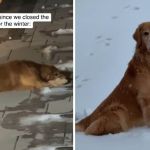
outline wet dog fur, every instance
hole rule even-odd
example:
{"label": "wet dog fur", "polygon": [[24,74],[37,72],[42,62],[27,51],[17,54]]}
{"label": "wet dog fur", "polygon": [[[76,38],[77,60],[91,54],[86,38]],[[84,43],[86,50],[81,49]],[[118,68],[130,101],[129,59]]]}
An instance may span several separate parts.
{"label": "wet dog fur", "polygon": [[20,90],[29,89],[33,89],[40,88],[48,86],[49,87],[56,87],[61,86],[67,83],[69,78],[67,72],[58,70],[57,68],[52,65],[48,65],[40,64],[32,61],[18,60],[14,60],[16,61],[11,61],[7,63],[3,64],[0,64],[0,91]]}

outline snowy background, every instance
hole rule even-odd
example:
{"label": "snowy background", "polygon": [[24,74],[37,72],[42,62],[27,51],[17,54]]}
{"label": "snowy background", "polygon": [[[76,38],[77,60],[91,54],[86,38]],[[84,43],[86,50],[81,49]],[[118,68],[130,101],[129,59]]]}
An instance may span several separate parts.
{"label": "snowy background", "polygon": [[[85,116],[90,112],[94,110],[110,93],[114,89],[121,79],[127,67],[128,63],[132,57],[134,53],[135,49],[135,42],[132,36],[135,30],[139,24],[146,21],[150,21],[150,0],[125,0],[127,1],[119,0],[115,0],[110,2],[110,0],[76,0],[76,119],[80,119]],[[82,150],[86,149],[101,150],[99,149],[106,150],[113,149],[118,150],[123,149],[133,150],[148,149],[150,140],[150,129],[142,127],[144,128],[135,129],[130,131],[126,133],[122,133],[114,135],[109,135],[100,137],[86,136],[81,133],[76,133],[76,150]]]}

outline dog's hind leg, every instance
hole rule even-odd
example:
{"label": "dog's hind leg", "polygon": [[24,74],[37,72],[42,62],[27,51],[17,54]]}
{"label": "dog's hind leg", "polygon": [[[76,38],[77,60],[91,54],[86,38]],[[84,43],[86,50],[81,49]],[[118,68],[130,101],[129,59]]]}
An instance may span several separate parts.
{"label": "dog's hind leg", "polygon": [[126,112],[124,110],[120,109],[121,110],[111,111],[111,110],[107,112],[106,112],[97,118],[97,120],[93,121],[87,128],[85,131],[86,134],[98,135],[102,135],[112,133],[118,133],[122,131],[124,131],[128,129],[128,118]]}

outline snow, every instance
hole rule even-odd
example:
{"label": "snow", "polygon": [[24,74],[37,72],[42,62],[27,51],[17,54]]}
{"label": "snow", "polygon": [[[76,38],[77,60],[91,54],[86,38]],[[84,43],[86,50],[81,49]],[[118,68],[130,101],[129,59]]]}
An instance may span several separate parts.
{"label": "snow", "polygon": [[[60,51],[72,51],[73,49],[73,47],[71,46],[63,47],[59,48],[56,46],[50,45],[46,47],[42,50],[42,55],[44,59],[49,60],[51,57],[52,52],[55,51],[59,50]],[[73,71],[73,61],[69,61],[65,63],[61,63],[62,61],[63,60],[59,60],[60,64],[58,64],[55,66],[59,69],[64,70]],[[65,34],[69,34],[69,32],[72,33],[67,29],[63,31],[62,32],[58,30],[59,31],[55,33],[57,34],[62,34],[60,33]]]}
{"label": "snow", "polygon": [[69,147],[68,148],[73,146],[50,146],[46,145],[48,146],[41,146],[33,148],[28,149],[31,150],[57,150],[59,148],[63,148],[64,150],[65,147]]}
{"label": "snow", "polygon": [[45,87],[43,88],[38,91],[40,95],[42,95],[46,97],[46,96],[55,95],[60,95],[65,94],[70,92],[72,91],[68,89],[63,87],[61,88],[53,88]]}
{"label": "snow", "polygon": [[[55,51],[72,51],[73,49],[73,47],[71,46],[58,48],[57,46],[50,45],[48,46],[43,49],[42,50],[42,55],[44,59],[49,60],[51,57],[52,52]],[[66,33],[65,32],[65,34],[66,34]]]}
{"label": "snow", "polygon": [[44,4],[41,8],[41,9],[45,9],[45,8]]}
{"label": "snow", "polygon": [[54,31],[50,34],[55,35],[64,35],[73,34],[73,29],[59,29],[56,31]]}
{"label": "snow", "polygon": [[11,40],[12,38],[10,35],[8,39]]}
{"label": "snow", "polygon": [[45,114],[43,115],[33,115],[25,117],[22,117],[20,120],[20,124],[24,126],[28,126],[38,123],[44,123],[57,122],[61,122],[65,121],[60,115],[54,114]]}
{"label": "snow", "polygon": [[56,7],[58,7],[58,4],[56,3],[53,5]]}
{"label": "snow", "polygon": [[48,60],[52,57],[51,56],[52,51],[58,50],[58,48],[59,47],[50,45],[46,47],[42,50],[42,54],[45,59]]}
{"label": "snow", "polygon": [[[37,95],[39,95],[42,101],[47,101],[47,98],[48,100],[50,96],[55,95],[59,95],[57,96],[66,94],[71,93],[72,93],[72,90],[67,88],[66,86],[66,88],[64,87],[55,88],[43,87],[45,88],[37,89],[33,92]],[[69,86],[69,84],[66,85]]]}
{"label": "snow", "polygon": [[44,48],[42,52],[45,53],[49,53],[54,50],[57,50],[58,48],[59,47],[55,46],[50,45],[48,46],[45,48]]}
{"label": "snow", "polygon": [[68,61],[68,62],[60,64],[57,64],[56,67],[61,70],[64,70],[73,71],[73,61]]}
{"label": "snow", "polygon": [[111,134],[102,136],[87,136],[82,133],[77,133],[76,136],[76,150],[85,150],[83,149],[89,150],[93,149],[94,150],[145,150],[149,149],[150,135],[150,129],[145,127],[144,129],[144,127],[142,128],[133,129],[129,131],[124,133],[114,134],[115,135]]}
{"label": "snow", "polygon": [[[80,119],[89,114],[85,111],[89,109],[92,111],[107,97],[120,81],[127,67],[128,62],[130,61],[134,53],[135,49],[135,42],[132,36],[135,30],[139,24],[146,21],[150,21],[149,8],[150,4],[150,0],[142,0],[144,1],[136,0],[125,0],[127,1],[119,0],[114,0],[110,5],[110,0],[81,0],[76,0],[76,69],[76,105],[77,119]],[[90,149],[97,150],[121,150],[141,150],[145,150],[149,148],[150,130],[145,127],[142,128],[134,129],[125,133],[122,133],[114,135],[101,136],[97,137],[84,135],[83,133],[76,133],[76,149],[79,150],[92,150]],[[82,82],[86,79],[91,79],[84,82]]]}
{"label": "snow", "polygon": [[52,122],[72,122],[72,118],[66,118],[61,116],[61,114],[41,114],[43,115],[39,114],[40,115],[36,114],[38,115],[31,115],[24,117],[20,118],[20,125],[25,126],[30,126],[38,123],[39,124],[43,124],[48,123],[48,124]]}
{"label": "snow", "polygon": [[45,87],[40,90],[40,94],[45,95],[46,95],[52,92],[50,88],[49,87]]}
{"label": "snow", "polygon": [[61,4],[60,6],[61,8],[65,8],[72,7],[72,5],[68,4]]}
{"label": "snow", "polygon": [[56,147],[48,146],[40,146],[35,148],[31,148],[28,150],[56,150]]}

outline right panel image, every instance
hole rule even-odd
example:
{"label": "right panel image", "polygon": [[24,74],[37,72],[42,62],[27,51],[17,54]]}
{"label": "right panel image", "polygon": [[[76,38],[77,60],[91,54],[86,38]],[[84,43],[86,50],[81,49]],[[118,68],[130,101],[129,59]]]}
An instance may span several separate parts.
{"label": "right panel image", "polygon": [[76,137],[76,150],[127,150],[144,150],[148,149],[150,140],[150,92],[150,21],[149,8],[150,2],[147,0],[140,1],[136,0],[128,0],[124,1],[120,0],[114,0],[111,4],[109,0],[81,0],[76,0],[76,61],[75,77],[76,83],[75,90],[76,88],[76,118],[75,116],[76,123],[75,127]]}

